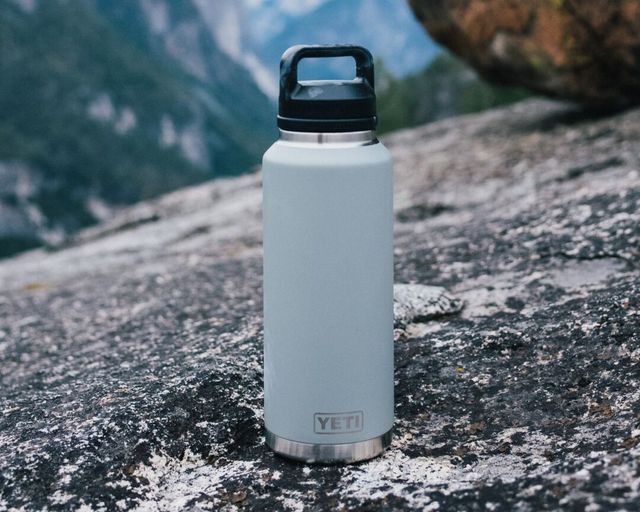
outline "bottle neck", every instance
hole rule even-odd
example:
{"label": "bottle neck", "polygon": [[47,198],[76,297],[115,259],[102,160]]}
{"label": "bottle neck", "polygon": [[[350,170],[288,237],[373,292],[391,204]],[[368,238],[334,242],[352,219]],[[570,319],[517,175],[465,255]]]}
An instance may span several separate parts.
{"label": "bottle neck", "polygon": [[289,131],[280,129],[280,141],[287,144],[308,146],[337,147],[354,147],[370,145],[379,143],[374,130],[347,132],[305,132]]}

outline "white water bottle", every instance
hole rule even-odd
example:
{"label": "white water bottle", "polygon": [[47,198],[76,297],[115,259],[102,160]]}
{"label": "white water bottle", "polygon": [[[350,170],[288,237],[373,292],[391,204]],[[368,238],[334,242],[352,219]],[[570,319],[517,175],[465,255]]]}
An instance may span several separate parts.
{"label": "white water bottle", "polygon": [[[376,112],[372,54],[358,46],[294,46],[283,54],[281,65],[278,125],[282,136],[264,155],[263,163],[264,283],[264,393],[266,442],[276,453],[305,462],[353,462],[377,456],[390,444],[393,419],[393,190],[392,161],[388,150],[375,138]],[[357,65],[355,80],[297,81],[297,69],[300,59],[351,56]]]}

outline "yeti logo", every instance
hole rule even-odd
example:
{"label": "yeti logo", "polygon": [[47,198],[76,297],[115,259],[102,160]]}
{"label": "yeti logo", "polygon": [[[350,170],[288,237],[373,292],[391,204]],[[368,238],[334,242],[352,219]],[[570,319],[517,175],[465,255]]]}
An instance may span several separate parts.
{"label": "yeti logo", "polygon": [[352,433],[362,431],[364,422],[363,411],[350,411],[352,412],[329,413],[314,413],[314,432],[318,434],[337,434]]}

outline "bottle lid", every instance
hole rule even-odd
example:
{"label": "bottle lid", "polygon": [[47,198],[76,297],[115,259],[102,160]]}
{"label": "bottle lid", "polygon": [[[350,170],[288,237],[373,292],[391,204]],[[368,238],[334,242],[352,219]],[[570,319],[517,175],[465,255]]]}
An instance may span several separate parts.
{"label": "bottle lid", "polygon": [[[374,68],[372,54],[363,47],[352,45],[298,45],[290,48],[284,52],[280,64],[280,84],[278,126],[282,130],[302,132],[349,132],[371,130],[375,129],[377,122],[374,83]],[[354,80],[326,80],[298,81],[298,63],[305,58],[346,57],[354,57],[356,73]]]}

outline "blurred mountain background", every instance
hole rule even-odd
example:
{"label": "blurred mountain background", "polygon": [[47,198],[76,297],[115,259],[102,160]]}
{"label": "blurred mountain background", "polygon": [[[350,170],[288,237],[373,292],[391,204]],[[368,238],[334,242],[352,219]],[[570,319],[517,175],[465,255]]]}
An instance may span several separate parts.
{"label": "blurred mountain background", "polygon": [[[266,147],[278,136],[275,124],[278,64],[281,53],[292,44],[349,42],[366,46],[376,57],[381,132],[392,130],[511,102],[528,95],[523,90],[498,88],[481,81],[469,67],[450,55],[428,37],[404,0],[180,0],[0,0],[0,257],[41,245],[60,246],[78,229],[110,218],[118,208],[174,189],[214,178],[245,173],[254,169]],[[301,68],[301,78],[353,77],[352,62],[315,60]]]}

